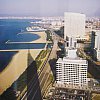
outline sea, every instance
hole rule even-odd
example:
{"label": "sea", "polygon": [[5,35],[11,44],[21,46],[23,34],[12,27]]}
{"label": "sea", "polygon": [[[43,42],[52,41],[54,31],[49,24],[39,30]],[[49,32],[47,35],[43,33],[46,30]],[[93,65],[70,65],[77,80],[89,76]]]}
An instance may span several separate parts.
{"label": "sea", "polygon": [[[13,50],[18,49],[16,50],[21,49],[41,49],[45,47],[45,44],[39,43],[40,44],[30,43],[32,44],[22,43],[18,44],[12,43],[14,44],[10,43],[7,43],[7,41],[16,42],[30,42],[40,38],[38,35],[34,34],[32,34],[26,31],[26,27],[33,26],[33,24],[29,22],[33,22],[38,21],[40,20],[24,19],[0,19],[0,50]],[[12,58],[13,56],[14,55],[18,52],[14,51],[0,51],[0,73],[3,70]]]}
{"label": "sea", "polygon": [[34,49],[38,48],[36,49],[42,48],[46,45],[44,44],[8,44],[7,41],[16,42],[30,42],[32,41],[40,38],[39,36],[35,34],[31,34],[26,31],[26,27],[32,26],[35,24],[29,23],[32,21],[33,22],[38,20],[31,20],[25,19],[27,20],[23,19],[18,20],[12,19],[1,19],[0,22],[0,45],[1,43],[0,48],[0,50],[4,50],[15,49],[31,49],[36,48]]}

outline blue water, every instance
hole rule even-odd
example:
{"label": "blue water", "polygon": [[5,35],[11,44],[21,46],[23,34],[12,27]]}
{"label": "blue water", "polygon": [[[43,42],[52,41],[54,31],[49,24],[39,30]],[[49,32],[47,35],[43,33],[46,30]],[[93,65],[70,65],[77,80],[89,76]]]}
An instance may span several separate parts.
{"label": "blue water", "polygon": [[26,32],[26,27],[31,26],[33,26],[33,24],[29,22],[33,21],[37,21],[35,20],[27,20],[29,19],[23,20],[7,19],[4,20],[0,20],[0,48],[1,50],[5,49],[3,50],[12,49],[34,49],[32,48],[36,49],[40,49],[44,47],[46,45],[44,44],[6,44],[6,43],[9,39],[9,42],[30,42],[32,41],[40,38],[41,37],[35,34],[32,34],[28,32]]}
{"label": "blue water", "polygon": [[24,32],[22,33],[18,33],[15,38],[10,39],[9,42],[30,42],[36,40],[40,38],[41,37],[36,34],[29,33],[27,32],[28,33]]}
{"label": "blue water", "polygon": [[18,49],[16,50],[21,49],[43,49],[45,47],[45,43],[32,43],[28,44],[22,43],[18,43],[20,44],[1,44],[0,47],[1,50],[11,50]]}
{"label": "blue water", "polygon": [[31,24],[23,20],[0,20],[0,43],[4,43],[8,40],[15,38],[16,34],[18,34],[18,33],[22,31],[20,30],[25,30],[25,27],[29,26]]}
{"label": "blue water", "polygon": [[[30,42],[32,41],[41,38],[38,35],[29,33],[27,32],[26,34],[26,27],[31,26],[33,26],[33,24],[29,22],[34,21],[36,20],[20,20],[10,19],[12,20],[8,19],[4,19],[6,20],[0,20],[0,50],[7,50],[12,49],[10,50],[17,49],[40,49],[45,47],[45,44],[24,44],[26,43],[22,44],[23,43],[19,44],[9,44],[5,43],[9,40],[9,42]],[[8,65],[11,60],[14,54],[15,55],[18,52],[9,51],[11,52],[7,51],[8,52],[4,51],[1,51],[0,54],[0,72]]]}
{"label": "blue water", "polygon": [[[26,31],[26,27],[34,25],[30,23],[32,20],[16,20],[10,19],[12,20],[9,19],[5,19],[7,20],[0,20],[0,43],[4,43],[8,40],[13,40],[19,37],[16,35],[22,31]],[[33,37],[33,41],[35,39],[35,35],[34,37],[33,35],[31,39],[31,36],[29,33],[30,36],[26,35],[29,36],[27,38],[23,35],[21,38],[25,39],[29,39],[27,40],[32,41],[32,39]],[[21,36],[20,34],[19,36]],[[20,37],[19,40],[20,41]],[[31,40],[29,40],[30,38]]]}

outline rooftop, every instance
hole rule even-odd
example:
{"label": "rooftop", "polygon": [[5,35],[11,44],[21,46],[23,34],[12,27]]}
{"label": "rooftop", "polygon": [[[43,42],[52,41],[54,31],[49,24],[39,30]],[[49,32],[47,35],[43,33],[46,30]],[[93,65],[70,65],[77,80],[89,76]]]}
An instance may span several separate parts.
{"label": "rooftop", "polygon": [[82,64],[87,64],[87,61],[83,59],[78,57],[74,59],[75,58],[64,57],[63,59],[61,58],[58,59],[57,63],[61,63],[59,62],[64,63],[66,63],[77,64],[77,63]]}

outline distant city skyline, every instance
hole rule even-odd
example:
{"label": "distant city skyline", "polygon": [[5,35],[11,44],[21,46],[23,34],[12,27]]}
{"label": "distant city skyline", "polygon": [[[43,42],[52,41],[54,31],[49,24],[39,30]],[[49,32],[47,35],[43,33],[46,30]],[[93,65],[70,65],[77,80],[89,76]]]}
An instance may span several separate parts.
{"label": "distant city skyline", "polygon": [[35,16],[39,17],[46,16],[64,16],[64,12],[70,12],[83,13],[87,15],[88,16],[100,16],[100,12],[99,10],[100,8],[99,3],[100,5],[100,0],[58,0],[60,1],[56,0],[0,0],[0,16]]}

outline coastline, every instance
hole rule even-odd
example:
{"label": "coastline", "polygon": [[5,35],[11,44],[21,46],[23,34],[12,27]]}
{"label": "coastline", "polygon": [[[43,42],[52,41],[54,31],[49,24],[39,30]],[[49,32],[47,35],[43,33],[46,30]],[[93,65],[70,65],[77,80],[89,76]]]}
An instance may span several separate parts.
{"label": "coastline", "polygon": [[[7,66],[0,74],[0,94],[1,94],[8,88],[12,85],[12,83],[16,81],[23,72],[27,69],[28,65],[32,63],[33,59],[34,61],[36,57],[37,57],[41,50],[44,50],[42,49],[28,49],[30,50],[26,49],[21,49],[23,50],[3,50],[6,51],[18,51],[18,53],[13,56],[11,61]],[[40,38],[34,41],[28,42],[31,43],[46,43],[46,33],[44,32],[32,32],[30,33],[36,34],[40,36]],[[28,54],[29,52],[32,58],[32,60],[28,62]],[[3,51],[2,49],[1,51]]]}
{"label": "coastline", "polygon": [[[14,55],[12,60],[7,66],[0,74],[0,94],[2,94],[5,90],[11,86],[13,82],[17,80],[21,74],[25,71],[28,66],[26,66],[30,63],[31,65],[32,62],[37,56],[40,52],[42,49],[30,49],[30,51],[26,50],[19,50],[17,54]],[[28,57],[28,52],[30,52],[31,56],[33,59],[33,60],[32,60],[29,62],[27,61]]]}
{"label": "coastline", "polygon": [[[34,40],[30,42],[13,42],[9,40],[5,42],[7,43],[5,44],[11,44],[15,43],[13,44],[24,43],[46,43],[46,36],[47,38],[45,31],[41,32],[29,32],[28,31],[29,35],[30,33],[35,34],[39,36],[40,36],[40,38],[36,40]],[[26,32],[25,32],[22,34],[26,33],[28,33]]]}

